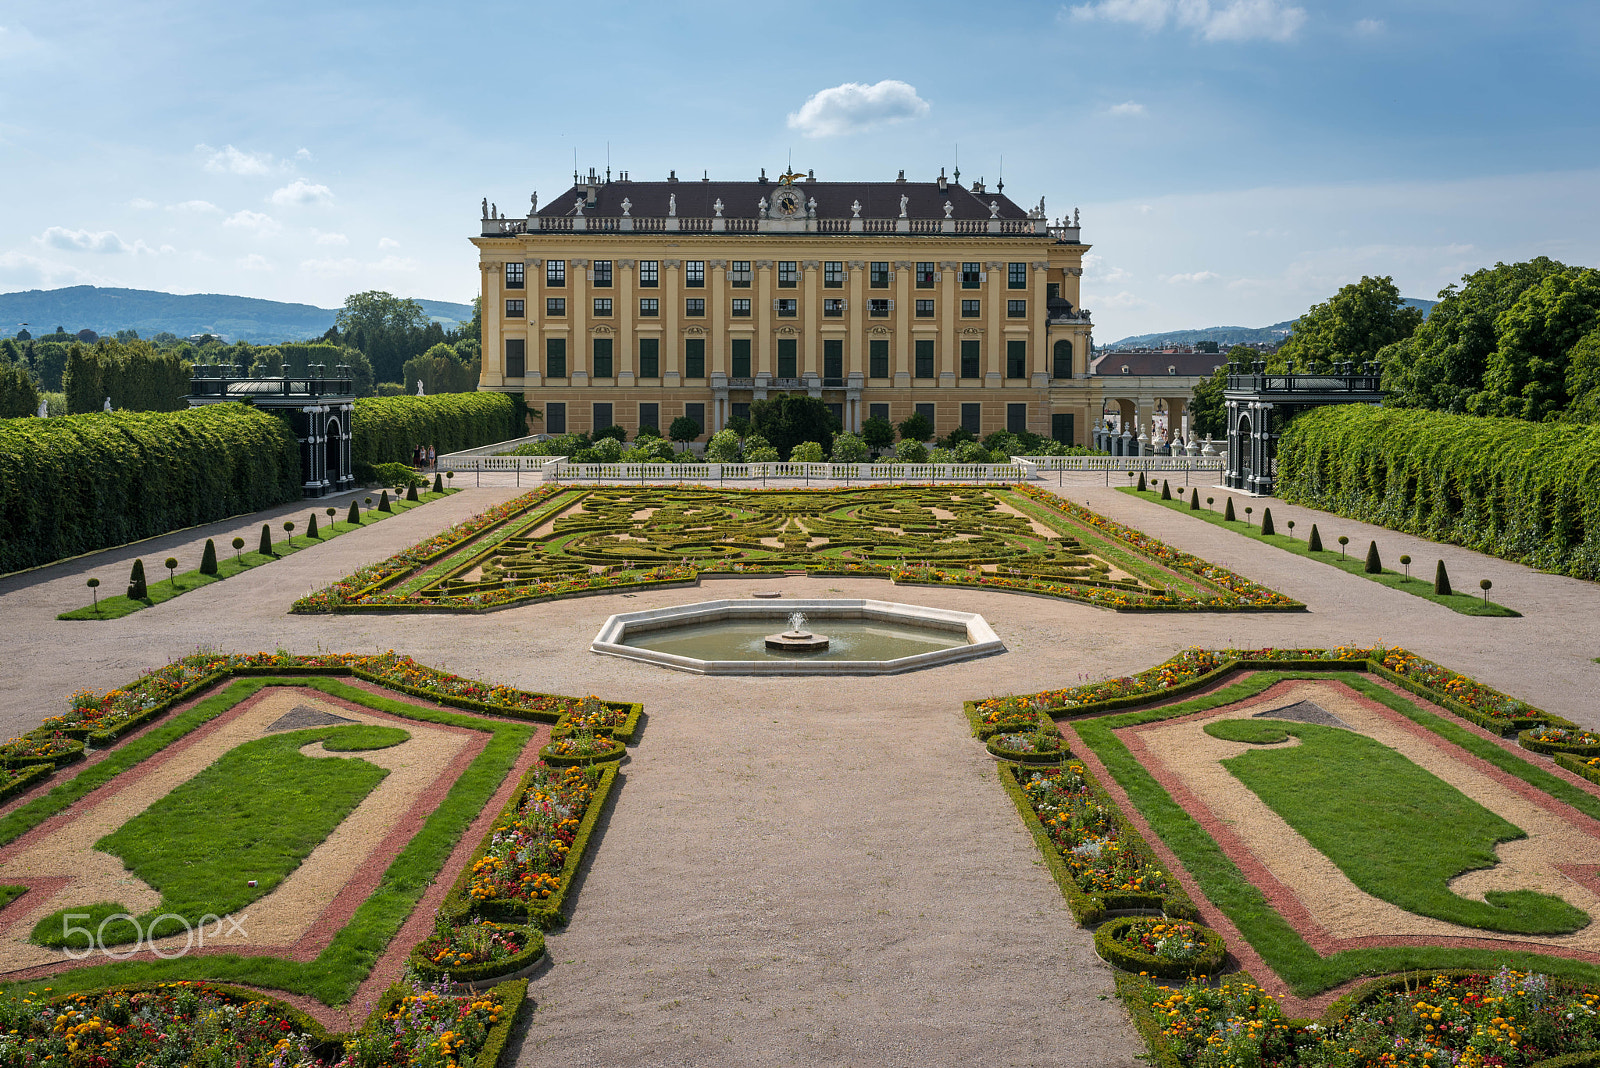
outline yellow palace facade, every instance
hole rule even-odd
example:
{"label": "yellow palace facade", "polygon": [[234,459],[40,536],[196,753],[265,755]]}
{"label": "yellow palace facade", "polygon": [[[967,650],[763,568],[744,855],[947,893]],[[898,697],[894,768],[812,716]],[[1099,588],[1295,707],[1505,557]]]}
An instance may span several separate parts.
{"label": "yellow palace facade", "polygon": [[787,392],[821,397],[847,431],[876,415],[897,423],[920,410],[942,435],[961,425],[978,434],[1021,429],[1085,445],[1102,402],[1088,371],[1092,323],[1078,303],[1084,246],[1074,220],[1048,221],[1042,205],[1026,211],[997,190],[951,181],[823,182],[796,175],[742,182],[601,180],[592,172],[554,202],[513,219],[485,202],[479,238],[484,345],[480,390],[517,392],[544,415],[542,430],[551,434],[651,425],[664,433],[677,417],[688,415],[709,435],[762,399]]}

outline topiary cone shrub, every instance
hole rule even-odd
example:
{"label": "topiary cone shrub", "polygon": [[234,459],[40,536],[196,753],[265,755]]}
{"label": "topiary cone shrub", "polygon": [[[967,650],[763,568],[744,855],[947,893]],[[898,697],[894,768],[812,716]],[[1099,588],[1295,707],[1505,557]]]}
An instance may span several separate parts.
{"label": "topiary cone shrub", "polygon": [[1434,585],[1434,592],[1438,595],[1452,595],[1452,589],[1444,561],[1440,559],[1437,564]]}
{"label": "topiary cone shrub", "polygon": [[1275,528],[1270,511],[1270,507],[1264,509],[1260,532],[1263,535],[1270,535],[1275,534]]}
{"label": "topiary cone shrub", "polygon": [[148,595],[145,571],[142,559],[136,559],[132,566],[126,597],[133,600],[145,600]]}
{"label": "topiary cone shrub", "polygon": [[1144,492],[1147,488],[1147,483],[1145,475],[1143,471],[1140,471],[1138,475],[1137,486],[1137,491]]}
{"label": "topiary cone shrub", "polygon": [[1383,569],[1375,540],[1370,542],[1363,571],[1368,574],[1382,574]]}
{"label": "topiary cone shrub", "polygon": [[360,522],[360,514],[358,502],[352,498],[347,518],[347,522],[353,525],[358,525]]}
{"label": "topiary cone shrub", "polygon": [[269,524],[263,524],[259,546],[257,550],[259,554],[270,557],[274,555]]}
{"label": "topiary cone shrub", "polygon": [[1224,519],[1229,522],[1236,521],[1235,511],[1233,501],[1230,495],[1226,500]]}
{"label": "topiary cone shrub", "polygon": [[1316,524],[1314,522],[1308,541],[1308,551],[1313,552],[1320,552],[1324,550]]}
{"label": "topiary cone shrub", "polygon": [[307,538],[319,538],[317,515],[313,512],[310,516],[307,531]]}
{"label": "topiary cone shrub", "polygon": [[443,492],[444,487],[443,484],[442,474],[436,472],[432,488],[432,492],[438,493]]}
{"label": "topiary cone shrub", "polygon": [[1164,479],[1162,486],[1161,499],[1164,501],[1168,501],[1172,500],[1172,497],[1168,481]]}
{"label": "topiary cone shrub", "polygon": [[379,511],[387,513],[392,513],[392,507],[389,500],[387,489],[384,489],[381,494],[378,506]]}
{"label": "topiary cone shrub", "polygon": [[218,575],[218,565],[215,545],[213,540],[208,538],[204,547],[202,559],[199,568],[200,573],[206,575]]}
{"label": "topiary cone shrub", "polygon": [[419,499],[416,485],[408,487],[405,497],[405,500],[415,502]]}
{"label": "topiary cone shrub", "polygon": [[1190,502],[1189,506],[1191,510],[1199,511],[1200,505],[1197,488],[1192,490]]}

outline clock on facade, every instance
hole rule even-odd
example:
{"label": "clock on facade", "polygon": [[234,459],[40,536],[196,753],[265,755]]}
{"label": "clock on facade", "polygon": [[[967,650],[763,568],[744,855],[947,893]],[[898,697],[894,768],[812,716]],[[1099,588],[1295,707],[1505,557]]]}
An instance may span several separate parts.
{"label": "clock on facade", "polygon": [[771,214],[776,217],[785,218],[792,218],[804,213],[804,197],[801,191],[791,186],[782,186],[774,192],[771,203]]}

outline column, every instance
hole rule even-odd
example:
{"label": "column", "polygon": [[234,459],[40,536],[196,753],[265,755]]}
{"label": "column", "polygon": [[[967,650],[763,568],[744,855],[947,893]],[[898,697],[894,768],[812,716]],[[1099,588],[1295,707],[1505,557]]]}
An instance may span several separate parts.
{"label": "column", "polygon": [[909,384],[913,344],[911,328],[914,297],[914,282],[915,260],[896,262],[893,291],[895,295],[895,311],[892,317],[894,331],[890,347],[890,379],[897,386],[902,387]]}
{"label": "column", "polygon": [[[613,261],[614,312],[617,332],[615,346],[616,384],[620,387],[630,387],[636,384],[639,370],[637,364],[637,340],[633,331],[637,306],[634,297],[635,261]],[[661,356],[663,364],[667,357],[664,352]]]}
{"label": "column", "polygon": [[[707,313],[708,323],[706,365],[707,383],[713,373],[727,374],[725,350],[727,343],[727,324],[730,308],[726,282],[727,266],[726,259],[707,263],[708,285]],[[713,425],[720,429],[722,422],[714,421]]]}
{"label": "column", "polygon": [[800,266],[802,282],[801,288],[794,292],[801,306],[800,317],[795,321],[803,331],[799,372],[802,378],[813,377],[820,380],[822,373],[819,336],[819,328],[822,321],[820,303],[817,296],[818,286],[819,261],[801,261]]}
{"label": "column", "polygon": [[[570,384],[574,387],[584,387],[592,384],[589,363],[591,356],[591,341],[588,331],[590,318],[589,293],[586,280],[588,260],[568,260],[567,267],[568,314],[571,327],[568,358]],[[569,428],[576,429],[572,423],[575,412],[574,406],[581,395],[575,394],[569,404],[568,412]],[[582,417],[586,423],[588,416],[585,412]]]}
{"label": "column", "polygon": [[752,357],[752,375],[757,376],[764,375],[770,378],[776,376],[776,358],[774,348],[773,328],[774,320],[772,305],[775,293],[772,260],[757,260],[752,264],[755,275],[755,282],[753,294],[753,309],[756,328]]}
{"label": "column", "polygon": [[[682,281],[681,260],[661,260],[658,272],[658,286],[661,301],[660,316],[662,327],[660,358],[664,365],[680,366],[682,345],[681,326],[684,296]],[[670,424],[670,420],[663,415],[662,421]],[[663,433],[668,428],[662,426]]]}
{"label": "column", "polygon": [[871,322],[868,305],[870,292],[867,288],[868,273],[867,260],[848,261],[850,298],[847,319],[849,330],[846,336],[844,363],[844,372],[847,379],[852,371],[864,371],[865,358],[863,352],[867,327]]}
{"label": "column", "polygon": [[999,388],[1005,385],[1004,372],[1005,327],[1004,302],[1009,291],[1005,288],[1006,282],[1006,263],[985,261],[985,273],[987,279],[978,292],[983,301],[983,322],[985,326],[985,372],[983,384],[985,388]]}
{"label": "column", "polygon": [[[482,264],[482,304],[481,308],[482,340],[480,383],[489,386],[498,386],[504,383],[503,305],[499,291],[503,280],[503,266],[493,263]],[[411,394],[415,389],[414,383],[401,383],[409,388],[404,391]]]}
{"label": "column", "polygon": [[940,261],[938,292],[937,321],[939,325],[938,360],[939,387],[944,388],[955,388],[958,384],[958,331],[962,321],[959,316],[959,261]]}

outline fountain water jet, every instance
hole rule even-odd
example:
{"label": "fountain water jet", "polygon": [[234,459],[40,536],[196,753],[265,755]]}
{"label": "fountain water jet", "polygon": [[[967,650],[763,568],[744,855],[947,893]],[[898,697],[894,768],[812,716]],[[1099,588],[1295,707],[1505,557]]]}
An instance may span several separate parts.
{"label": "fountain water jet", "polygon": [[815,634],[804,628],[807,621],[804,614],[797,611],[788,616],[790,627],[789,631],[766,636],[764,640],[766,648],[780,651],[809,652],[826,650],[829,646],[829,638],[825,635]]}

